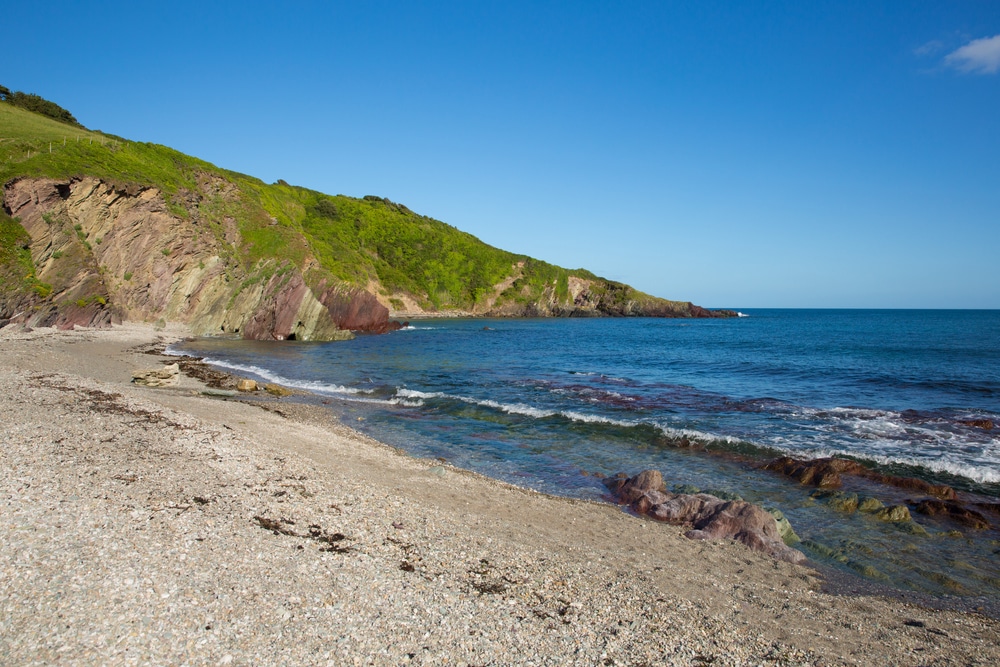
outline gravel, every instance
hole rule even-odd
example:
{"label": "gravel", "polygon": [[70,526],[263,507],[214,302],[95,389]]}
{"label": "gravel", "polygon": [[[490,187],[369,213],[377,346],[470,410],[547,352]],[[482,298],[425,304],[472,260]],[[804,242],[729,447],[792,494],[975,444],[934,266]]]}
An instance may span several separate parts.
{"label": "gravel", "polygon": [[160,361],[129,349],[164,335],[146,326],[109,333],[0,330],[0,663],[14,665],[168,664],[187,665],[773,665],[887,664],[984,665],[1000,663],[1000,623],[977,614],[927,609],[880,597],[826,595],[813,570],[770,560],[733,543],[694,543],[681,537],[682,530],[630,517],[610,506],[543,496],[440,464],[408,457],[350,430],[316,409],[282,403],[281,414],[242,402],[197,395],[199,384],[187,377],[178,388],[152,389],[127,384],[131,371]]}

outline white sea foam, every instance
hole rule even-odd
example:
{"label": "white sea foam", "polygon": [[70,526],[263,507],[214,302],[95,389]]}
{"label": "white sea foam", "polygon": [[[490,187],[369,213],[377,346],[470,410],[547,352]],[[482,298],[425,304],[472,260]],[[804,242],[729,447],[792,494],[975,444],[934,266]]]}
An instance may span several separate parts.
{"label": "white sea foam", "polygon": [[208,364],[222,368],[256,376],[269,382],[316,393],[332,395],[355,395],[369,393],[373,390],[365,390],[316,381],[290,379],[255,365],[249,364],[245,365],[206,357],[202,360]]}
{"label": "white sea foam", "polygon": [[782,451],[794,457],[821,458],[842,456],[846,455],[881,465],[903,465],[921,467],[932,471],[957,475],[979,483],[1000,483],[1000,471],[997,467],[997,462],[990,463],[984,461],[981,466],[944,458],[931,458],[886,454],[882,455],[867,451],[861,451],[843,448],[817,448],[805,450],[783,447]]}
{"label": "white sea foam", "polygon": [[736,444],[742,441],[739,438],[700,431],[693,429],[681,428],[677,428],[661,423],[654,423],[655,426],[668,437],[677,438],[686,438],[690,440],[696,440],[704,443],[717,442],[724,442],[728,444]]}

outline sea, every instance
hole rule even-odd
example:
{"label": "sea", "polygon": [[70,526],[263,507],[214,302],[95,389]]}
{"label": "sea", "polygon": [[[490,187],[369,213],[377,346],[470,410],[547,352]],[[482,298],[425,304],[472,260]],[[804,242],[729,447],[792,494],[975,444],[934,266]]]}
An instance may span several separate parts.
{"label": "sea", "polygon": [[[609,503],[604,476],[660,469],[669,489],[740,498],[779,510],[789,519],[800,541],[792,543],[820,567],[891,587],[939,596],[978,596],[1000,600],[1000,531],[975,529],[916,513],[907,524],[885,523],[868,513],[841,511],[817,490],[760,467],[777,456],[852,458],[882,473],[953,485],[968,504],[1000,502],[1000,310],[855,310],[749,309],[730,319],[435,319],[415,321],[388,335],[362,335],[349,342],[264,342],[218,337],[187,340],[170,348],[170,353],[192,355],[237,374],[305,390],[308,394],[290,399],[319,404],[356,429],[417,456],[437,460],[546,493]],[[850,478],[843,491],[913,508],[916,493]],[[986,514],[994,526],[1000,525],[1000,514]]]}

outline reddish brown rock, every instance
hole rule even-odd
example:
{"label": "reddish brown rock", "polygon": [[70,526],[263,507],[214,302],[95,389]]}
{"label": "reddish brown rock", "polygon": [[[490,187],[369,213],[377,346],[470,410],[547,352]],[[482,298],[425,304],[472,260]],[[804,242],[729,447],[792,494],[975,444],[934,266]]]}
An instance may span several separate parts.
{"label": "reddish brown rock", "polygon": [[837,458],[825,458],[810,460],[802,460],[784,456],[765,464],[764,469],[779,472],[800,482],[821,488],[838,488],[842,483],[842,474],[851,475],[864,478],[879,483],[916,491],[947,500],[953,500],[958,496],[952,487],[945,485],[937,485],[915,478],[886,475],[872,471],[854,461]]}
{"label": "reddish brown rock", "polygon": [[916,504],[915,510],[920,513],[931,516],[945,516],[971,528],[983,530],[991,528],[989,521],[981,514],[956,502],[936,499],[925,499]]}
{"label": "reddish brown rock", "polygon": [[991,430],[995,427],[993,421],[988,419],[973,419],[971,420],[963,420],[959,421],[960,424],[985,430]]}
{"label": "reddish brown rock", "polygon": [[288,277],[279,272],[272,276],[264,290],[265,296],[241,330],[242,336],[247,339],[258,340],[285,340],[294,336],[297,321],[296,317],[301,304],[309,291],[302,278],[297,272]]}
{"label": "reddish brown rock", "polygon": [[741,500],[726,501],[708,494],[672,494],[666,492],[661,473],[654,470],[646,470],[630,478],[621,473],[606,479],[605,483],[616,498],[638,512],[674,525],[689,525],[693,528],[685,535],[692,539],[734,539],[757,551],[761,551],[777,559],[798,563],[805,561],[804,554],[785,545],[781,539],[776,520],[771,514],[759,507]]}
{"label": "reddish brown rock", "polygon": [[786,456],[774,460],[765,465],[764,469],[780,472],[802,483],[822,488],[836,488],[842,485],[841,473],[862,475],[868,471],[856,462],[844,459],[832,458],[826,458],[805,461]]}
{"label": "reddish brown rock", "polygon": [[651,508],[649,515],[658,520],[674,524],[693,524],[696,518],[709,515],[715,507],[724,503],[720,498],[706,494],[677,494],[671,496],[668,500]]}
{"label": "reddish brown rock", "polygon": [[327,307],[331,317],[340,329],[370,333],[385,333],[399,329],[401,325],[397,322],[389,321],[389,310],[379,302],[375,296],[361,289],[346,289],[339,287],[323,289],[318,300]]}
{"label": "reddish brown rock", "polygon": [[[619,501],[630,505],[649,491],[665,492],[666,488],[661,473],[655,470],[646,470],[620,483],[614,491]],[[616,480],[621,478],[612,478]]]}
{"label": "reddish brown rock", "polygon": [[981,510],[987,511],[1000,516],[1000,503],[996,502],[977,502],[972,504]]}
{"label": "reddish brown rock", "polygon": [[716,504],[707,505],[702,515],[694,524],[694,529],[685,534],[691,539],[718,539],[729,538],[740,542],[754,550],[764,552],[776,559],[796,563],[800,563],[806,560],[804,554],[785,545],[781,539],[775,519],[772,515],[760,507],[743,501],[729,501]]}
{"label": "reddish brown rock", "polygon": [[901,477],[885,475],[869,471],[865,471],[864,477],[873,481],[903,489],[919,491],[928,495],[932,495],[945,500],[953,500],[957,498],[957,494],[953,488],[947,485],[935,485],[920,479],[909,477]]}

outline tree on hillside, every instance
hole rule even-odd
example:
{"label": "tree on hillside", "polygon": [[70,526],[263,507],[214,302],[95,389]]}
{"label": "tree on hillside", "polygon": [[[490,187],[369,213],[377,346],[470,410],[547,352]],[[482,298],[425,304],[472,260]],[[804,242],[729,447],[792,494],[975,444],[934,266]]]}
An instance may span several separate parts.
{"label": "tree on hillside", "polygon": [[58,105],[35,94],[18,91],[13,92],[4,86],[0,86],[0,99],[19,107],[43,115],[52,119],[79,127],[83,127],[70,112]]}

